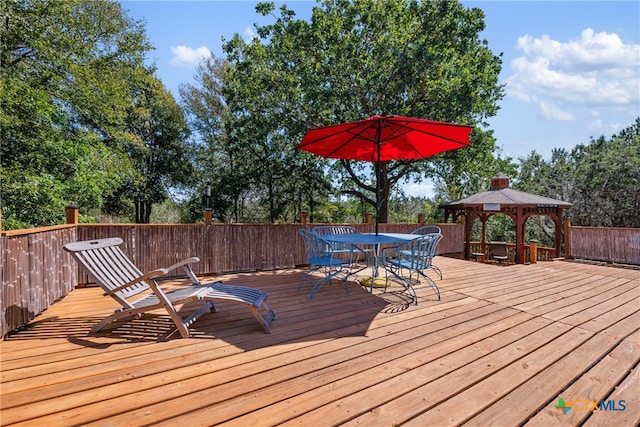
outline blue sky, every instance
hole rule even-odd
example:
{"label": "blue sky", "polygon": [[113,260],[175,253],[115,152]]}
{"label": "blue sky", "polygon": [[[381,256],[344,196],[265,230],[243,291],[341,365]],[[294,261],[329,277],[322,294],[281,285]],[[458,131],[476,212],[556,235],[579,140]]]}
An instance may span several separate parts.
{"label": "blue sky", "polygon": [[[519,159],[535,150],[548,160],[554,148],[571,148],[603,135],[607,138],[633,124],[640,115],[640,1],[462,1],[464,6],[481,8],[485,13],[486,28],[482,35],[495,55],[503,52],[503,67],[499,80],[506,85],[506,95],[500,104],[501,110],[489,121],[503,155]],[[255,14],[254,1],[171,1],[139,0],[120,2],[130,17],[146,21],[147,34],[155,49],[149,56],[157,67],[157,75],[178,100],[178,85],[192,82],[197,62],[205,55],[222,56],[222,37],[228,40],[236,33],[246,37],[252,34],[254,23],[265,24],[273,19]],[[309,19],[315,1],[287,1],[287,5],[300,19]],[[430,195],[430,184],[405,187],[412,195]]]}

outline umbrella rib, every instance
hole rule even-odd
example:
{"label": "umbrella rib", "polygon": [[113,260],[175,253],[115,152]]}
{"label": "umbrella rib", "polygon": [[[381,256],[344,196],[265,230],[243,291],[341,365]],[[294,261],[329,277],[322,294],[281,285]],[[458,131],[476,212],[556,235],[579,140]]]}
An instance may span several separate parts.
{"label": "umbrella rib", "polygon": [[[357,133],[353,133],[351,129],[346,131],[347,132],[352,134],[352,136],[348,139],[336,147],[327,154],[327,157],[331,157],[336,153],[349,144],[355,139],[357,138],[361,138],[366,141],[374,143],[376,142],[366,138],[362,138],[362,137],[361,133],[355,132]],[[362,131],[365,130],[363,127]]]}
{"label": "umbrella rib", "polygon": [[[335,125],[328,128],[335,127],[335,132],[324,135],[318,136],[317,138],[307,141],[299,146],[301,148],[305,147],[323,140],[332,138],[346,132],[351,133],[356,137],[362,134],[360,133],[368,128],[363,123],[357,122],[351,127],[346,129],[341,125]],[[322,130],[326,132],[327,128],[316,128],[310,131],[311,132],[318,131]],[[373,139],[364,137],[374,143],[375,142]]]}
{"label": "umbrella rib", "polygon": [[[418,154],[410,157],[415,158],[425,158],[432,154],[431,152],[424,153],[425,151],[403,139],[403,135],[405,135],[414,132],[433,137],[439,140],[444,140],[457,143],[462,146],[466,145],[452,139],[429,132],[422,131],[422,130],[410,127],[410,122],[406,122],[402,126],[394,127],[387,126],[386,128],[391,130],[391,133],[383,138],[377,146],[380,146],[388,141],[394,140],[397,143],[402,143],[408,150]],[[379,150],[378,151],[378,158],[380,157]]]}
{"label": "umbrella rib", "polygon": [[327,153],[325,153],[323,157],[334,158],[334,155],[357,138],[360,138],[364,141],[375,144],[375,140],[362,134],[367,130],[365,123],[358,123],[349,129],[337,129],[338,125],[335,132],[327,135],[322,135],[314,139],[307,141],[304,145],[300,145],[299,148],[304,149],[304,147],[308,146],[323,140],[330,140],[332,138],[341,134],[347,133],[351,134],[351,137],[347,139]]}

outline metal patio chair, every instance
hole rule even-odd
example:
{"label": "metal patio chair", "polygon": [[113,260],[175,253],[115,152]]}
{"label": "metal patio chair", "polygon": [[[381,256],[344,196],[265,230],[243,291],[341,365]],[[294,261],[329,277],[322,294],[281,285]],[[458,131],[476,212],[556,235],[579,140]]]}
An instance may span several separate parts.
{"label": "metal patio chair", "polygon": [[[411,234],[418,234],[422,235],[427,234],[441,234],[441,228],[436,225],[425,225],[427,226],[422,226],[412,231]],[[438,275],[442,281],[443,276],[441,270],[435,265],[431,263],[431,267]]]}
{"label": "metal patio chair", "polygon": [[[318,234],[312,231],[305,229],[300,229],[299,231],[304,242],[307,262],[310,267],[301,277],[298,284],[298,291],[305,282],[309,282],[312,286],[311,292],[309,298],[312,299],[320,288],[326,283],[331,281],[334,277],[344,274],[344,280],[347,292],[349,294],[348,278],[351,273],[348,267],[353,263],[351,250],[345,252],[335,249],[335,245],[325,240]],[[319,271],[320,277],[316,276]]]}
{"label": "metal patio chair", "polygon": [[508,250],[506,241],[490,241],[489,244],[489,258],[494,260],[500,265],[505,265],[506,261],[510,261],[511,257]]}
{"label": "metal patio chair", "polygon": [[417,306],[417,297],[414,284],[419,285],[421,277],[425,279],[428,285],[436,294],[439,301],[440,299],[440,293],[436,284],[425,272],[433,267],[432,260],[436,253],[437,246],[442,237],[440,233],[426,234],[395,247],[382,248],[382,261],[388,278],[388,273],[390,273],[402,282],[407,290],[413,297]]}
{"label": "metal patio chair", "polygon": [[[352,244],[344,243],[331,243],[335,254],[343,253],[349,255],[353,261],[358,262],[362,259],[362,261],[369,265],[372,257],[376,252],[371,248],[363,248]],[[330,225],[328,226],[317,226],[312,229],[313,232],[321,236],[331,235],[358,234],[362,232],[351,226],[335,225]],[[364,268],[362,268],[357,271],[360,271]]]}
{"label": "metal patio chair", "polygon": [[439,226],[435,225],[426,225],[418,228],[412,231],[411,234],[431,234],[436,233],[441,234],[441,229]]}

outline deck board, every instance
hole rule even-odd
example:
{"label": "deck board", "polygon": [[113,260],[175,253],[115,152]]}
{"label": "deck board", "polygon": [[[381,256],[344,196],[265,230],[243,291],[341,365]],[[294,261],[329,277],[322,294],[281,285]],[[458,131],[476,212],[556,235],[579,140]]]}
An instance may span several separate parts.
{"label": "deck board", "polygon": [[[625,340],[617,345],[594,366],[577,379],[564,393],[576,396],[587,396],[591,394],[609,395],[618,383],[626,376],[626,372],[638,364],[640,346],[629,341]],[[566,415],[554,408],[547,405],[547,407],[530,420],[526,425],[535,426],[549,426],[560,425],[568,421],[575,426],[583,422],[591,415],[585,411],[574,411]],[[544,378],[553,385],[554,375],[570,375],[571,371],[566,369],[564,373],[553,369],[548,372],[553,376]],[[583,359],[589,361],[590,356]],[[598,351],[597,347],[594,351]]]}
{"label": "deck board", "polygon": [[[182,340],[161,311],[99,334],[89,335],[89,329],[114,308],[96,287],[77,289],[0,344],[1,371],[0,420],[1,425],[228,425],[232,426],[291,425],[505,425],[637,425],[640,421],[640,386],[638,376],[640,357],[640,270],[557,261],[526,265],[498,266],[444,257],[436,258],[445,278],[435,280],[441,291],[441,302],[428,287],[418,290],[419,304],[413,306],[397,286],[371,294],[354,282],[347,296],[343,281],[322,288],[313,300],[308,299],[309,289],[296,290],[300,269],[234,274],[206,279],[258,287],[270,292],[269,301],[279,314],[271,334],[265,334],[246,308],[226,301],[219,304],[220,312],[203,316],[192,328],[194,337]],[[559,396],[566,399],[627,400],[626,411],[563,412],[554,407]]]}

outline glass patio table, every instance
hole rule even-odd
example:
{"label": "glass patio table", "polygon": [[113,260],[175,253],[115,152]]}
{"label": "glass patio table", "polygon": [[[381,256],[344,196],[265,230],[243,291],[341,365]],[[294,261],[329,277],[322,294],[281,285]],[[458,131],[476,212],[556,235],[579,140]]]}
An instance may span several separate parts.
{"label": "glass patio table", "polygon": [[354,233],[352,234],[329,234],[322,236],[326,241],[332,243],[350,244],[355,246],[364,245],[374,246],[374,250],[375,254],[373,258],[372,278],[369,292],[373,292],[375,279],[378,275],[379,262],[380,258],[380,249],[383,244],[401,244],[421,236],[416,234],[394,233]]}

